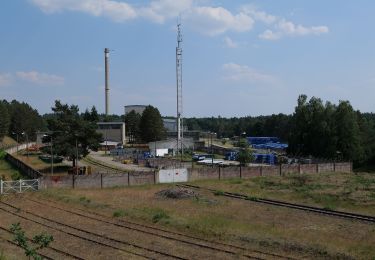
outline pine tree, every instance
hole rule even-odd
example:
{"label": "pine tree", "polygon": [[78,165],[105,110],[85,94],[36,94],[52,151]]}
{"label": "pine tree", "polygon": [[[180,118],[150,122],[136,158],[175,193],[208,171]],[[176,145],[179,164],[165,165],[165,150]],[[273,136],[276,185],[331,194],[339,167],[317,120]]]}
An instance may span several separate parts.
{"label": "pine tree", "polygon": [[140,122],[140,131],[142,140],[145,142],[159,141],[165,137],[165,130],[162,118],[158,109],[154,107],[149,105],[145,109],[142,114]]}

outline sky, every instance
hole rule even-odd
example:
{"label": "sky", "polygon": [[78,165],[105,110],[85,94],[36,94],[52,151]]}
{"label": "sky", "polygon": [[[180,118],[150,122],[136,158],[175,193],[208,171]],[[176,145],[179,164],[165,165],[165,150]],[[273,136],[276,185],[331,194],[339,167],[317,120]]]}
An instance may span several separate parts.
{"label": "sky", "polygon": [[155,105],[165,117],[176,115],[176,80],[175,71],[176,23],[181,20],[183,37],[183,116],[188,117],[221,116],[226,117],[254,116],[293,112],[299,94],[319,97],[325,101],[349,100],[354,108],[366,112],[375,112],[375,36],[373,32],[375,1],[369,0],[350,1],[334,0],[316,0],[312,1],[286,0],[281,1],[269,0],[92,0],[9,0],[0,2],[0,99],[25,101],[42,114],[50,112],[55,100],[78,105],[82,111],[95,105],[100,113],[104,113],[104,48],[111,48],[110,59],[110,113],[123,114],[125,105]]}

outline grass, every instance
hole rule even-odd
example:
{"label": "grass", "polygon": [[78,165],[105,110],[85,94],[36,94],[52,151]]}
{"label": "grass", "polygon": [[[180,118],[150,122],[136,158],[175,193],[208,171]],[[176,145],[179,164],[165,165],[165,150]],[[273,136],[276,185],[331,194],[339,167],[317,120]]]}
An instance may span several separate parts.
{"label": "grass", "polygon": [[17,142],[13,139],[11,137],[5,136],[4,137],[0,142],[0,149],[6,149],[13,146],[17,145]]}
{"label": "grass", "polygon": [[121,209],[117,209],[119,210],[115,210],[113,213],[113,217],[115,217],[115,218],[127,216],[127,212]]}
{"label": "grass", "polygon": [[204,186],[215,189],[220,193],[224,191],[241,193],[250,197],[259,197],[297,203],[306,204],[334,210],[341,210],[366,214],[375,215],[375,174],[365,173],[321,173],[319,174],[289,175],[287,176],[259,177],[245,180],[241,179],[213,180],[203,180],[195,182],[195,184]]}
{"label": "grass", "polygon": [[4,159],[0,159],[0,178],[3,180],[16,180],[23,179],[27,178],[27,177],[23,175],[20,171],[15,168],[9,163]]}
{"label": "grass", "polygon": [[0,250],[0,260],[6,260],[7,259],[3,250],[1,248]]}
{"label": "grass", "polygon": [[[326,195],[334,189],[346,183],[357,183],[361,188],[366,181],[345,176],[342,180],[337,177],[323,175],[314,177],[308,175],[304,181],[295,176],[280,179],[266,178],[266,182],[259,179],[244,180],[200,181],[199,185],[213,186],[221,191],[234,191],[242,193],[248,192],[248,201],[233,200],[220,195],[216,196],[210,192],[199,191],[199,195],[185,200],[161,199],[155,196],[156,192],[173,186],[164,184],[102,189],[58,189],[44,190],[34,196],[41,196],[82,207],[116,218],[124,218],[145,224],[165,226],[169,229],[211,239],[220,239],[226,242],[244,244],[249,247],[261,249],[272,252],[295,252],[309,258],[344,258],[348,256],[365,259],[370,259],[375,254],[375,250],[372,246],[375,242],[375,227],[363,223],[330,218],[318,215],[250,202],[264,195],[276,196],[280,194],[284,197],[299,198],[300,194],[314,194],[317,203],[326,203],[326,208],[335,207],[335,203],[340,197]],[[262,190],[260,183],[264,185]]]}
{"label": "grass", "polygon": [[[46,173],[50,173],[51,171],[51,164],[43,161],[38,157],[40,155],[37,153],[32,153],[28,156],[25,154],[20,153],[15,156],[15,157],[24,162],[33,168],[41,172]],[[54,173],[59,174],[66,174],[71,166],[67,165],[63,163],[59,163],[55,164],[55,162],[53,166],[54,168]]]}

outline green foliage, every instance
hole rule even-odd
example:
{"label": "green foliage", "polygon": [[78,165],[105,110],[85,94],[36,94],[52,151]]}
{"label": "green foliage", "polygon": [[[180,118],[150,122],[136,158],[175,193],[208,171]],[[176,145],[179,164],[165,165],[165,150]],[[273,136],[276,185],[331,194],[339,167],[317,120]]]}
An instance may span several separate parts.
{"label": "green foliage", "polygon": [[246,200],[255,201],[259,200],[258,199],[257,197],[253,196],[248,196],[247,195]]}
{"label": "green foliage", "polygon": [[237,142],[237,146],[243,148],[248,148],[249,146],[249,144],[246,138],[242,138]]}
{"label": "green foliage", "polygon": [[92,107],[90,113],[88,109],[86,109],[84,114],[82,115],[84,120],[96,123],[99,121],[99,115],[95,107],[95,106]]}
{"label": "green foliage", "polygon": [[8,110],[5,104],[4,103],[0,101],[0,141],[2,140],[4,136],[8,133],[8,130],[10,122],[10,118]]}
{"label": "green foliage", "polygon": [[[34,109],[28,104],[23,102],[21,103],[13,99],[13,101],[9,103],[3,100],[3,102],[7,107],[10,118],[10,123],[8,133],[11,136],[15,139],[17,138],[17,133],[20,142],[24,142],[28,140],[36,140],[36,132],[41,130],[45,130],[45,122],[36,109]],[[24,132],[24,135],[20,134]]]}
{"label": "green foliage", "polygon": [[307,102],[307,95],[300,95],[292,118],[291,129],[291,133],[289,139],[289,152],[298,156],[313,156],[319,158],[338,160],[353,161],[357,163],[362,163],[374,157],[375,153],[374,121],[371,123],[358,112],[354,111],[352,107],[348,101],[340,101],[338,106],[334,105],[328,102],[325,105],[320,98],[313,97]]}
{"label": "green foliage", "polygon": [[73,161],[73,166],[75,166],[76,156],[76,140],[79,145],[78,150],[78,154],[84,157],[89,153],[89,149],[97,150],[102,137],[101,134],[96,132],[97,126],[95,122],[85,120],[83,116],[80,116],[78,106],[73,105],[69,106],[67,104],[63,104],[59,101],[55,101],[55,107],[52,108],[54,114],[47,119],[49,129],[52,133],[51,134],[53,141],[53,147],[54,153],[61,156],[68,157]]}
{"label": "green foliage", "polygon": [[20,223],[16,223],[11,225],[10,230],[14,235],[14,240],[18,245],[19,246],[24,249],[25,253],[26,256],[31,257],[35,260],[40,260],[43,258],[37,254],[37,250],[50,246],[48,245],[54,240],[52,235],[51,235],[44,233],[39,234],[34,236],[34,237],[31,242],[37,245],[36,247],[32,247],[29,243],[24,231],[23,230],[20,225]]}
{"label": "green foliage", "polygon": [[7,259],[4,253],[3,249],[0,249],[0,260],[6,260]]}
{"label": "green foliage", "polygon": [[140,141],[140,127],[141,115],[132,110],[127,114],[125,116],[125,120],[126,132],[129,138],[129,142],[132,143],[136,143]]}
{"label": "green foliage", "polygon": [[5,158],[6,154],[7,154],[4,150],[0,149],[0,160],[6,159]]}
{"label": "green foliage", "polygon": [[140,131],[142,140],[145,142],[159,141],[165,137],[165,130],[161,115],[158,109],[154,107],[149,105],[145,109],[142,114],[140,121]]}
{"label": "green foliage", "polygon": [[213,195],[214,194],[216,196],[222,196],[226,193],[223,192],[225,191],[218,190],[214,191]]}
{"label": "green foliage", "polygon": [[152,220],[155,223],[160,222],[162,220],[167,220],[171,217],[163,210],[161,209],[153,215]]}
{"label": "green foliage", "polygon": [[123,209],[119,209],[113,212],[113,217],[122,217],[127,215],[126,211],[122,210]]}
{"label": "green foliage", "polygon": [[253,154],[251,148],[247,147],[245,148],[243,148],[239,151],[237,159],[241,164],[241,165],[245,165],[252,162],[254,159]]}
{"label": "green foliage", "polygon": [[231,118],[214,117],[204,118],[188,118],[184,119],[184,122],[187,126],[189,130],[193,130],[211,132],[215,132],[219,138],[226,137],[240,136],[244,132],[251,133],[251,136],[277,136],[286,141],[289,135],[289,127],[291,116],[283,114],[272,114],[274,115],[266,116],[250,117],[250,116],[238,118],[237,117]]}

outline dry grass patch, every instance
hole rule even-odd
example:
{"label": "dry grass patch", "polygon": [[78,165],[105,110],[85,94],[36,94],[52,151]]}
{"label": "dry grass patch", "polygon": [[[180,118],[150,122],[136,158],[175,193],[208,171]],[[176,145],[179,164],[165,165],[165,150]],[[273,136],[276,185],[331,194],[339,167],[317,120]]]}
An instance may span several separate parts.
{"label": "dry grass patch", "polygon": [[[44,191],[38,196],[45,196],[100,212],[118,218],[124,218],[153,225],[161,225],[168,228],[195,235],[212,239],[218,239],[252,248],[258,248],[269,251],[278,252],[291,252],[300,256],[307,256],[311,258],[320,258],[351,257],[369,259],[375,255],[375,229],[373,225],[293,210],[263,205],[249,201],[235,200],[221,196],[216,196],[211,193],[200,191],[197,197],[177,200],[158,197],[154,194],[161,190],[173,187],[172,185],[147,185],[138,187],[86,190],[54,190]],[[229,185],[243,186],[247,181],[231,184],[229,180]]]}
{"label": "dry grass patch", "polygon": [[285,176],[259,177],[245,180],[241,179],[213,180],[196,181],[195,184],[219,190],[242,193],[251,197],[256,197],[274,199],[317,206],[333,210],[340,210],[366,214],[375,215],[375,174],[365,173],[361,173],[355,174],[351,173],[322,173],[318,174],[290,175]]}

